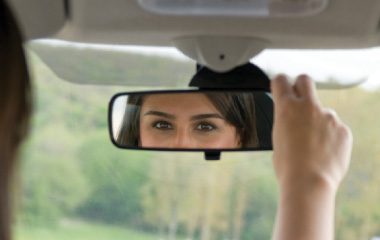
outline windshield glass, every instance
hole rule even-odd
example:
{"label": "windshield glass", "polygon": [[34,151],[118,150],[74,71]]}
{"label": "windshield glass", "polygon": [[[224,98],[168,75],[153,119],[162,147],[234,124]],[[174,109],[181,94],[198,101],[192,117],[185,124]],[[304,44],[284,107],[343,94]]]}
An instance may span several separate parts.
{"label": "windshield glass", "polygon": [[[271,162],[272,152],[222,153],[222,161],[205,161],[202,153],[175,153],[122,150],[115,148],[110,141],[107,128],[107,108],[110,97],[116,92],[146,89],[135,84],[131,87],[84,85],[73,84],[59,78],[34,51],[29,51],[29,63],[32,71],[35,97],[35,110],[32,133],[23,150],[20,175],[21,183],[16,194],[19,204],[15,233],[18,240],[40,240],[55,239],[59,240],[110,239],[198,239],[202,240],[225,239],[270,239],[276,210],[277,188]],[[380,175],[380,125],[376,122],[380,114],[380,90],[372,88],[379,81],[368,81],[365,86],[344,90],[319,90],[321,100],[327,106],[333,108],[352,129],[355,141],[351,168],[341,188],[337,201],[336,223],[337,227],[337,238],[342,240],[367,239],[380,235],[380,193],[379,189]],[[171,75],[182,78],[180,86],[185,86],[195,66],[191,61],[173,58],[172,53],[163,51],[158,65],[154,54],[134,52],[130,57],[134,64],[132,69],[138,78],[147,80],[165,84],[151,84],[157,87],[168,85],[168,65],[172,71]],[[93,74],[88,79],[104,79],[98,76],[121,76],[120,72],[110,71],[114,65],[104,62],[101,55],[89,55],[92,61],[98,62],[97,68],[78,57],[80,52],[70,58],[70,64],[78,67],[72,71],[78,73],[85,69]],[[288,52],[284,55],[275,52],[272,58],[263,57],[252,60],[262,65],[272,74],[283,71],[290,75],[299,68],[296,73],[307,72],[312,68],[304,69],[295,62],[291,64],[284,58],[282,66],[278,62],[281,56],[291,56],[302,61],[301,57]],[[318,75],[320,79],[332,82],[343,82],[347,67],[340,67],[341,75],[326,71]],[[366,70],[346,81],[350,82],[376,75],[376,70],[370,68],[368,63]],[[324,69],[323,61],[318,65],[314,62],[313,68]],[[160,70],[161,74],[152,75],[151,69]],[[273,67],[272,61],[283,68]],[[46,54],[53,50],[45,48]],[[145,62],[151,58],[151,65]],[[121,65],[128,69],[126,63]]]}

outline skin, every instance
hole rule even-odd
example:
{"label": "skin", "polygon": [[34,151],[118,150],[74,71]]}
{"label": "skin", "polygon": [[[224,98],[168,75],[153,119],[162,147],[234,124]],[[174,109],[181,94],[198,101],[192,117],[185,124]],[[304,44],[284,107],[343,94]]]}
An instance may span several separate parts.
{"label": "skin", "polygon": [[141,109],[140,122],[141,145],[145,147],[174,148],[240,148],[239,139],[237,135],[235,127],[227,122],[222,115],[208,99],[204,94],[195,93],[189,94],[163,94],[151,95],[145,98]]}
{"label": "skin", "polygon": [[339,186],[348,169],[352,150],[352,135],[350,130],[338,117],[334,111],[322,107],[317,97],[314,84],[307,75],[302,75],[297,78],[295,85],[290,85],[285,76],[281,75],[272,80],[272,89],[275,105],[275,117],[273,134],[274,146],[273,163],[280,190],[279,204],[273,236],[273,240],[334,240],[334,224],[335,198]]}

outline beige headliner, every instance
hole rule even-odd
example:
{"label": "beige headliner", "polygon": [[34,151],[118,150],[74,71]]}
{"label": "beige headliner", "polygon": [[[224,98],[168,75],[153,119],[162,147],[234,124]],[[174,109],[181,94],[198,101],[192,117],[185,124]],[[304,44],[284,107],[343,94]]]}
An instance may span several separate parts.
{"label": "beige headliner", "polygon": [[83,42],[159,46],[172,46],[172,39],[182,36],[195,35],[250,36],[269,40],[271,48],[362,48],[380,45],[380,0],[331,0],[326,10],[320,14],[312,17],[298,18],[259,19],[255,18],[187,17],[161,16],[144,12],[134,0],[73,0],[69,1],[70,16],[65,15],[64,0],[8,0],[12,3],[19,17],[28,38],[51,37],[73,41]]}

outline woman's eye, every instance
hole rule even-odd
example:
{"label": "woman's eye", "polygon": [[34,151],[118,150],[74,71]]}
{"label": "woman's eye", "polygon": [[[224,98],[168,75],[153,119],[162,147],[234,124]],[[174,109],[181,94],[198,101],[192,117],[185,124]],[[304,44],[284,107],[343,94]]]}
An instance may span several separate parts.
{"label": "woman's eye", "polygon": [[196,130],[203,131],[207,132],[215,130],[217,128],[213,125],[208,123],[201,123],[197,125]]}
{"label": "woman's eye", "polygon": [[166,130],[171,129],[173,128],[171,124],[167,122],[163,121],[159,121],[154,123],[153,122],[153,127],[157,129],[159,129]]}

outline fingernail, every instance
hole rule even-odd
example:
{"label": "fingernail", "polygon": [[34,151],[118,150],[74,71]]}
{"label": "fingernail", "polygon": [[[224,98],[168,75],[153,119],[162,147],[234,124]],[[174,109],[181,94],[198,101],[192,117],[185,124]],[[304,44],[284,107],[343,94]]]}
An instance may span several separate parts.
{"label": "fingernail", "polygon": [[278,80],[288,81],[288,76],[284,74],[280,74],[278,75],[273,79],[280,79]]}
{"label": "fingernail", "polygon": [[310,76],[306,74],[302,74],[298,76],[298,78],[303,79],[310,79],[311,80]]}

